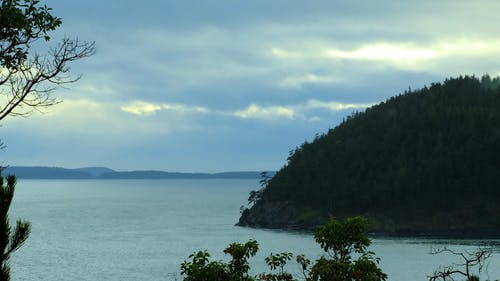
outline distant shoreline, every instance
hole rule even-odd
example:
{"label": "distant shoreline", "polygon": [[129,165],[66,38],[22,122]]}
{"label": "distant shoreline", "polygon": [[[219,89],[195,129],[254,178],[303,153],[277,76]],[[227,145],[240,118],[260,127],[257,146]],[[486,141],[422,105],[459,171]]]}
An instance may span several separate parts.
{"label": "distant shoreline", "polygon": [[69,179],[88,180],[97,179],[137,179],[141,180],[150,179],[260,179],[261,171],[240,171],[213,173],[193,173],[171,172],[152,170],[126,171],[117,171],[104,167],[91,167],[71,169],[55,167],[21,166],[11,166],[2,168],[2,175],[5,176],[10,174],[14,175],[19,179]]}

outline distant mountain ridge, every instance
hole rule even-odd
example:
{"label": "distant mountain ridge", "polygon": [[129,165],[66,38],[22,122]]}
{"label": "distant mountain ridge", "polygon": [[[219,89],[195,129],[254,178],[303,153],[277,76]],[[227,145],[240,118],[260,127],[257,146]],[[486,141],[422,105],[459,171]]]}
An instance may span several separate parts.
{"label": "distant mountain ridge", "polygon": [[116,171],[112,169],[104,167],[90,167],[71,169],[56,167],[26,166],[11,166],[2,168],[2,175],[12,174],[21,179],[259,179],[261,172],[255,171],[228,172],[214,173],[191,173],[171,172],[152,170],[128,171]]}
{"label": "distant mountain ridge", "polygon": [[79,168],[73,169],[71,170],[82,172],[88,174],[89,174],[94,177],[96,177],[109,173],[113,173],[118,172],[114,170],[106,167],[85,167],[83,168]]}

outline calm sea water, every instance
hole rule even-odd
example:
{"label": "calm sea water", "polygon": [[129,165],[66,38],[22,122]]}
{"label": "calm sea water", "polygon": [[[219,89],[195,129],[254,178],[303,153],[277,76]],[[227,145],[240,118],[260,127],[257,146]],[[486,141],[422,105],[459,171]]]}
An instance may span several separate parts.
{"label": "calm sea water", "polygon": [[[243,228],[234,226],[239,216],[239,207],[246,203],[248,192],[258,186],[258,180],[23,180],[18,183],[10,219],[24,218],[32,222],[33,231],[27,243],[11,259],[12,280],[31,280],[49,281],[88,280],[139,281],[180,280],[179,266],[193,251],[208,249],[215,259],[224,259],[223,248],[232,242],[256,239],[260,245],[259,255],[251,259],[255,274],[265,270],[264,257],[271,253],[287,251],[305,254],[313,260],[322,253],[310,234],[304,234]],[[472,251],[479,246],[488,245],[495,247],[495,252],[484,271],[484,277],[500,279],[500,240],[463,240],[395,238],[375,238],[371,247],[381,259],[381,267],[389,276],[389,280],[427,280],[426,276],[439,266],[461,261],[447,255],[435,256],[429,254],[430,248],[446,246],[459,251]],[[292,261],[291,270],[298,269]]]}

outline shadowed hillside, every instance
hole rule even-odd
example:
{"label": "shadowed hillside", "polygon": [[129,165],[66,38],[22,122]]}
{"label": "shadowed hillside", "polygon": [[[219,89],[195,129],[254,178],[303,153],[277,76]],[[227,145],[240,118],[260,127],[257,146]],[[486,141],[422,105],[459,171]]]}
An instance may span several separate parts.
{"label": "shadowed hillside", "polygon": [[329,216],[343,218],[348,216],[363,215],[371,219],[373,231],[391,234],[434,235],[500,235],[500,80],[485,76],[481,79],[466,76],[437,83],[419,90],[409,90],[403,94],[391,98],[362,112],[355,113],[348,117],[339,125],[325,134],[317,137],[312,143],[304,143],[289,155],[287,164],[265,184],[263,189],[253,194],[254,204],[250,209],[243,212],[238,225],[255,227],[311,229],[326,221]]}

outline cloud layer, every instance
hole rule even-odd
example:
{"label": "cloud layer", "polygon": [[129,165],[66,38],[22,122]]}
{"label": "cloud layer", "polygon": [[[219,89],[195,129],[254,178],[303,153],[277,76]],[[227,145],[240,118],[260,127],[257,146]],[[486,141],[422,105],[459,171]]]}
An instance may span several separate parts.
{"label": "cloud layer", "polygon": [[408,88],[416,88],[460,74],[500,75],[500,31],[495,25],[500,2],[487,0],[478,2],[456,1],[318,1],[306,4],[302,1],[255,1],[248,3],[218,0],[207,2],[147,1],[139,6],[136,1],[124,0],[118,5],[112,1],[80,0],[62,1],[48,0],[47,5],[54,8],[54,13],[63,18],[63,25],[53,38],[68,35],[97,42],[97,55],[73,65],[73,73],[83,73],[83,78],[69,90],[59,89],[56,94],[66,100],[44,114],[25,119],[6,120],[2,128],[8,148],[4,154],[7,164],[78,166],[104,165],[119,169],[156,169],[182,171],[204,171],[277,169],[284,163],[288,151],[304,141],[335,126],[346,115],[379,102]]}

